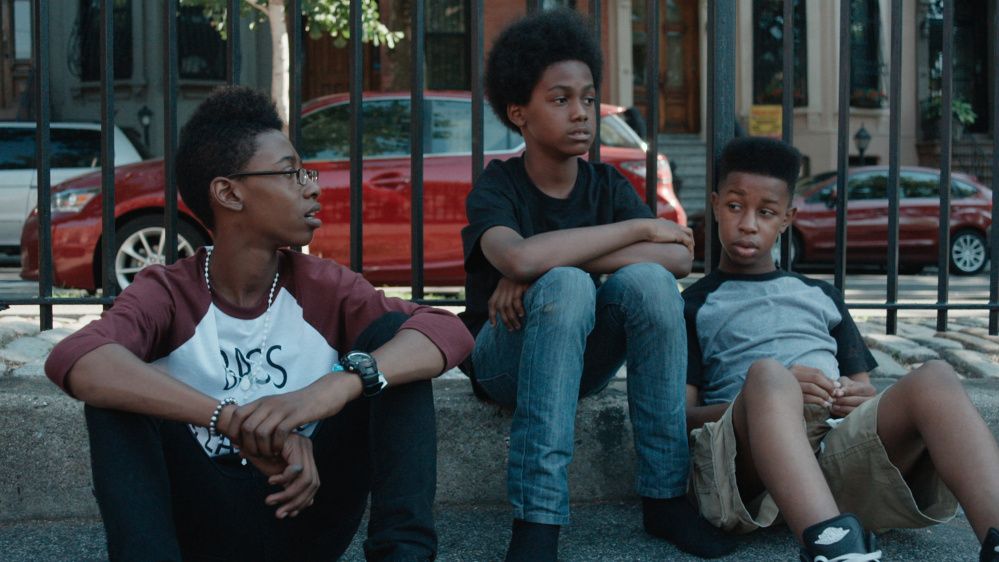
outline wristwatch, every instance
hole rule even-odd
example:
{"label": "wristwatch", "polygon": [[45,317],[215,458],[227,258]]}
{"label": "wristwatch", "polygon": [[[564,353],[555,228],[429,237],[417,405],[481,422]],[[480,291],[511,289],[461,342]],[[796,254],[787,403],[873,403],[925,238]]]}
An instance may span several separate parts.
{"label": "wristwatch", "polygon": [[387,386],[387,382],[383,374],[378,371],[377,364],[373,357],[367,353],[359,351],[351,351],[340,358],[340,369],[334,368],[334,370],[344,370],[359,375],[362,381],[363,387],[363,396],[372,397],[378,394]]}

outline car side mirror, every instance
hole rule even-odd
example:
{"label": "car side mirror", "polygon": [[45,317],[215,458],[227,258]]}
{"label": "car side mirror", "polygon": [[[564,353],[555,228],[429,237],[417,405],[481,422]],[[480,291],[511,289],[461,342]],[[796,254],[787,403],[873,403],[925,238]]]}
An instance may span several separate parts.
{"label": "car side mirror", "polygon": [[837,192],[830,190],[824,193],[823,199],[828,209],[834,208],[836,206],[837,198]]}

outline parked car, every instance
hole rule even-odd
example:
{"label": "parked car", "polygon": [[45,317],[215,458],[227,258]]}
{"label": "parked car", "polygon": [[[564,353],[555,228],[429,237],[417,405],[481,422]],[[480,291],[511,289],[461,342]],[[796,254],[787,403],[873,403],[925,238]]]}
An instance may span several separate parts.
{"label": "parked car", "polygon": [[[377,285],[409,285],[411,277],[410,99],[408,93],[365,93],[363,107],[363,260],[365,277]],[[471,188],[471,98],[469,92],[428,92],[425,99],[424,220],[425,284],[451,287],[464,284],[463,254],[460,230],[466,223],[465,200]],[[339,94],[313,100],[304,106],[299,151],[307,167],[318,169],[322,225],[307,252],[349,264],[349,95]],[[162,246],[164,205],[163,161],[155,160],[116,169],[116,280],[120,287],[128,286],[137,271],[150,264],[163,262]],[[92,290],[100,286],[101,206],[99,173],[62,183],[54,190],[53,227],[54,285]],[[645,143],[620,117],[621,107],[601,104],[601,160],[617,167],[645,199]],[[509,158],[524,152],[523,138],[507,129],[487,110],[484,125],[485,161]],[[669,163],[660,154],[657,167],[658,215],[685,225],[687,218],[674,193]],[[181,202],[179,209],[179,255],[185,257],[210,240],[210,234]],[[22,232],[22,278],[38,279],[37,213],[32,214]]]}
{"label": "parked car", "polygon": [[[899,265],[902,272],[913,273],[938,262],[940,216],[939,193],[940,170],[916,167],[902,167],[900,173],[899,226]],[[888,232],[887,166],[850,168],[848,181],[847,240],[847,261],[848,265],[871,264],[883,265],[887,262]],[[835,258],[836,230],[837,172],[831,171],[800,180],[796,186],[793,204],[798,209],[793,225],[791,260],[793,264],[833,264]],[[955,274],[971,275],[982,271],[989,257],[988,234],[991,225],[992,191],[967,175],[955,172],[952,176],[950,225],[950,268]],[[689,218],[695,233],[695,259],[703,260],[704,214],[699,213]]]}
{"label": "parked car", "polygon": [[[36,124],[32,122],[0,122],[0,253],[18,254],[22,229],[26,218],[36,205],[37,193],[36,148]],[[93,171],[100,166],[101,146],[101,131],[99,123],[56,122],[50,125],[51,185],[55,185],[70,178]],[[119,166],[142,161],[141,152],[129,139],[122,130],[116,127],[114,135],[115,165]]]}

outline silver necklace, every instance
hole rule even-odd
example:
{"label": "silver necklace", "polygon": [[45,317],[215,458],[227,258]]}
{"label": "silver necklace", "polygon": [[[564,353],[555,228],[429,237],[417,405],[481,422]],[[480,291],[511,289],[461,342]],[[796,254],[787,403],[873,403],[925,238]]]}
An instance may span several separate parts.
{"label": "silver necklace", "polygon": [[[264,317],[264,327],[262,339],[260,347],[260,353],[255,362],[251,367],[249,374],[245,376],[240,380],[239,387],[243,392],[244,403],[248,398],[249,393],[259,385],[264,384],[268,378],[260,376],[262,369],[263,356],[267,351],[266,342],[269,331],[269,323],[274,294],[279,277],[279,269],[275,274],[268,296],[267,307]],[[209,270],[210,259],[213,251],[213,246],[206,246],[206,252],[207,252],[204,269],[204,273],[207,289],[211,296],[211,292]]]}

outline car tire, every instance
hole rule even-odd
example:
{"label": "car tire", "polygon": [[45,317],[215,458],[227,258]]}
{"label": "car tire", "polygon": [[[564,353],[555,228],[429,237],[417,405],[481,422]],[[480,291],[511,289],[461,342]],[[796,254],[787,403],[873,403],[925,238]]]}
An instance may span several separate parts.
{"label": "car tire", "polygon": [[[801,246],[802,244],[800,236],[792,232],[791,253],[791,259],[792,269],[795,269],[800,263],[799,257],[801,254]],[[781,247],[781,236],[785,234],[781,234],[777,241],[771,249],[771,254],[777,267],[780,267]]]}
{"label": "car tire", "polygon": [[[150,265],[166,263],[164,249],[160,241],[164,235],[164,217],[160,215],[147,215],[129,221],[117,229],[115,255],[115,281],[119,292],[129,285],[140,270]],[[198,248],[205,244],[205,239],[196,228],[182,220],[178,220],[178,259],[192,256]],[[99,269],[95,272],[95,279],[99,287],[102,273]]]}
{"label": "car tire", "polygon": [[951,241],[950,254],[950,267],[952,272],[959,275],[973,275],[981,272],[988,260],[988,248],[985,238],[979,232],[971,230],[963,230],[954,234]]}

